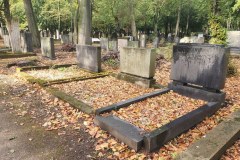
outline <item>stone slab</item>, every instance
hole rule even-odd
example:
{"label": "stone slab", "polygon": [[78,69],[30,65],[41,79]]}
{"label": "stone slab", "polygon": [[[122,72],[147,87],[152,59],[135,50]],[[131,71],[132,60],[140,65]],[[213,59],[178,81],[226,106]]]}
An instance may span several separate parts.
{"label": "stone slab", "polygon": [[153,87],[156,81],[155,79],[151,78],[145,78],[141,77],[128,74],[124,73],[120,73],[115,77],[118,79],[126,81],[140,86],[145,88],[149,88]]}
{"label": "stone slab", "polygon": [[61,43],[64,44],[69,44],[70,42],[70,36],[67,34],[63,34],[65,35],[61,35]]}
{"label": "stone slab", "polygon": [[240,47],[240,31],[227,31],[227,42],[229,47]]}
{"label": "stone slab", "polygon": [[78,66],[87,70],[94,72],[101,72],[101,47],[86,45],[76,45],[77,54]]}
{"label": "stone slab", "polygon": [[211,102],[215,101],[223,103],[225,101],[226,93],[221,92],[217,93],[213,91],[205,90],[203,88],[199,88],[195,86],[192,86],[180,84],[173,82],[171,83],[169,83],[169,89],[173,90],[173,91],[185,96],[190,97],[196,99],[202,99],[202,100]]}
{"label": "stone slab", "polygon": [[100,42],[101,49],[108,50],[109,42],[108,38],[102,38],[101,37]]}
{"label": "stone slab", "polygon": [[145,134],[144,139],[144,146],[146,150],[146,151],[151,152],[156,150],[163,146],[164,144],[185,132],[196,125],[202,121],[207,117],[212,115],[213,114],[221,108],[221,104],[218,102],[209,102],[208,104],[204,105],[193,111],[169,123],[147,134]]}
{"label": "stone slab", "polygon": [[47,91],[58,98],[61,99],[77,109],[78,109],[83,112],[89,114],[95,113],[94,112],[94,111],[92,107],[87,104],[83,103],[85,102],[80,101],[69,95],[57,89],[53,88],[49,88],[51,87],[45,89],[47,90]]}
{"label": "stone slab", "polygon": [[23,32],[25,33],[21,33],[21,48],[23,53],[33,52],[33,47],[32,38],[32,34],[29,32]]}
{"label": "stone slab", "polygon": [[125,48],[121,48],[120,53],[120,70],[121,72],[137,76],[147,78],[153,78],[155,73],[155,67],[156,55],[156,51],[155,49],[137,48],[123,47]]}
{"label": "stone slab", "polygon": [[231,118],[222,122],[216,127],[212,130],[204,137],[199,140],[193,144],[184,152],[179,155],[176,159],[179,160],[190,160],[188,159],[195,160],[205,159],[208,160],[216,160],[220,159],[222,155],[226,152],[226,150],[234,144],[240,137],[240,110],[239,110],[229,117]]}
{"label": "stone slab", "polygon": [[140,45],[139,41],[129,41],[128,43],[128,47],[139,48],[140,46]]}
{"label": "stone slab", "polygon": [[97,115],[99,115],[107,112],[111,112],[113,110],[118,110],[122,108],[127,107],[132,104],[145,100],[149,98],[150,98],[164,94],[170,91],[170,89],[166,88],[167,89],[158,90],[151,93],[145,94],[146,95],[141,95],[141,96],[126,100],[112,105],[102,108],[96,110],[95,113]]}
{"label": "stone slab", "polygon": [[108,132],[115,137],[123,142],[136,151],[138,151],[142,148],[143,144],[143,137],[141,134],[142,130],[125,121],[122,120],[115,116],[110,116],[106,117],[96,116],[94,122],[102,129]]}
{"label": "stone slab", "polygon": [[117,41],[109,41],[108,46],[108,50],[111,51],[118,51],[118,46]]}
{"label": "stone slab", "polygon": [[42,55],[45,57],[52,59],[52,60],[55,59],[55,55],[54,44],[54,39],[49,37],[41,37],[41,47]]}
{"label": "stone slab", "polygon": [[143,34],[140,36],[140,47],[142,48],[146,48],[147,40],[147,35]]}
{"label": "stone slab", "polygon": [[118,39],[118,50],[119,50],[124,47],[127,47],[128,45],[128,39]]}
{"label": "stone slab", "polygon": [[195,44],[180,44],[173,47],[173,60],[170,78],[172,80],[179,81],[185,83],[190,83],[196,85],[202,86],[206,88],[210,88],[218,90],[223,89],[225,84],[227,69],[229,55],[230,49],[220,45]]}

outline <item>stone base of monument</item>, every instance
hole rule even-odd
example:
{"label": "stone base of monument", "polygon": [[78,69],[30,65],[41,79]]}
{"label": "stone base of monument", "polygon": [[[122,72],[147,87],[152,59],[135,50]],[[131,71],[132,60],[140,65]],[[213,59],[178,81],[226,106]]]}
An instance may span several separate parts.
{"label": "stone base of monument", "polygon": [[146,88],[150,88],[154,86],[156,82],[156,80],[152,78],[146,78],[133,75],[125,73],[120,73],[115,77],[118,79],[122,80],[138,85]]}

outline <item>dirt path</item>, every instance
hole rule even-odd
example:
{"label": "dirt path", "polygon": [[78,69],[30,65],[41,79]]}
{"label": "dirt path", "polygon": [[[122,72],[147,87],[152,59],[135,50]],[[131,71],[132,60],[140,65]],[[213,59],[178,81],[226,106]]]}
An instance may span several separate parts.
{"label": "dirt path", "polygon": [[[43,119],[46,114],[44,111],[44,104],[40,100],[36,93],[31,93],[33,98],[27,96],[28,91],[31,91],[30,86],[28,86],[21,81],[20,81],[13,76],[0,74],[0,145],[0,159],[2,160],[35,159],[33,160],[44,159],[44,160],[51,159],[65,159],[63,160],[72,159],[82,159],[80,160],[89,159],[95,159],[94,140],[89,137],[84,131],[84,128],[79,130],[74,130],[67,128],[63,129],[66,134],[60,136],[56,131],[47,131],[39,124]],[[34,119],[30,113],[29,115],[30,107],[37,112],[39,111],[43,116],[35,116]]]}

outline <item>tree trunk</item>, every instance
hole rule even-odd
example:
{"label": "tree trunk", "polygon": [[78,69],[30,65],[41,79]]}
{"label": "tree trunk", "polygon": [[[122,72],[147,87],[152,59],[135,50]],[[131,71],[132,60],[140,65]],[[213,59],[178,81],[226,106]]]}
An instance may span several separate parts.
{"label": "tree trunk", "polygon": [[178,37],[179,31],[179,27],[181,15],[181,2],[180,2],[178,10],[178,15],[176,24],[175,33],[175,38]]}
{"label": "tree trunk", "polygon": [[92,43],[91,37],[92,25],[92,21],[91,4],[90,0],[80,0],[80,7],[79,14],[80,12],[80,17],[78,25],[78,44],[85,45],[91,45]]}
{"label": "tree trunk", "polygon": [[74,27],[73,40],[74,44],[78,44],[78,28],[79,14],[79,8],[80,4],[79,4],[74,16]]}
{"label": "tree trunk", "polygon": [[40,39],[40,33],[39,33],[35,17],[33,10],[32,4],[31,0],[24,0],[24,4],[25,10],[26,15],[29,29],[32,34],[32,36],[33,46],[37,48],[40,48],[41,44]]}
{"label": "tree trunk", "polygon": [[130,3],[131,3],[130,6],[131,20],[131,27],[133,39],[136,41],[138,40],[137,31],[136,25],[135,16],[134,6],[135,0],[131,0]]}
{"label": "tree trunk", "polygon": [[6,22],[9,35],[12,49],[12,52],[21,52],[20,37],[20,32],[19,25],[18,21],[14,20],[11,15],[10,9],[10,5],[8,0],[4,0],[3,2],[4,10],[4,15],[6,19]]}

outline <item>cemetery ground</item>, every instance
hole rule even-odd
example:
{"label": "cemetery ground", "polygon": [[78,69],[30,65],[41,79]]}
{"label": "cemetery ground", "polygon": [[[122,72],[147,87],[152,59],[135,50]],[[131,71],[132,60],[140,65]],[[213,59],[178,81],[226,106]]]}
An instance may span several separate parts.
{"label": "cemetery ground", "polygon": [[[125,145],[102,130],[94,124],[94,115],[84,113],[74,108],[68,103],[52,95],[43,87],[37,84],[29,83],[16,72],[16,68],[27,63],[20,62],[32,62],[39,66],[48,66],[64,64],[77,64],[75,52],[70,52],[62,51],[60,45],[55,47],[56,53],[56,60],[52,61],[41,57],[40,51],[36,50],[37,56],[31,57],[8,59],[0,59],[0,101],[1,105],[0,112],[0,143],[3,144],[0,148],[1,159],[90,159],[174,159],[181,152],[185,150],[192,144],[203,137],[223,121],[231,117],[231,114],[240,109],[240,75],[232,76],[228,76],[224,91],[227,93],[226,103],[223,108],[187,132],[174,139],[155,152],[151,153],[147,153],[143,150],[137,153],[129,148]],[[95,109],[102,107],[147,93],[151,92],[155,89],[148,89],[142,88],[124,81],[118,80],[111,76],[108,76],[99,78],[53,85],[50,87],[55,87],[77,99],[80,99]],[[171,92],[163,97],[155,97],[135,104],[130,107],[112,113],[120,116],[137,125],[145,130],[151,130],[162,125],[162,118],[168,122],[194,109],[204,103],[203,101],[195,101],[185,97],[178,96]],[[52,80],[72,77],[77,74],[87,76],[92,75],[82,70],[79,71],[74,65],[70,67],[53,68],[42,70],[27,71],[28,74],[37,78],[48,79]],[[171,66],[170,55],[164,56],[158,55],[155,78],[158,84],[165,86],[170,82],[169,78]],[[103,64],[103,69],[115,73],[119,73],[119,59],[118,54],[114,53],[111,54],[105,53],[102,58]],[[234,160],[240,157],[240,141],[238,140],[222,157],[223,160]],[[150,127],[144,128],[145,125],[138,122],[141,111],[148,105],[150,106],[144,114],[145,122]],[[165,112],[156,110],[155,106],[161,103],[168,109],[170,113],[163,116]],[[231,59],[240,72],[240,59],[236,57]],[[174,110],[170,106],[176,104],[178,104],[182,110]],[[162,48],[163,52],[170,52],[168,47]],[[172,99],[174,104],[168,103]]]}

